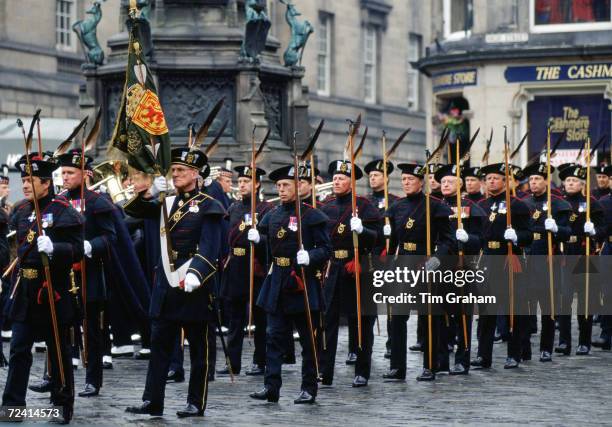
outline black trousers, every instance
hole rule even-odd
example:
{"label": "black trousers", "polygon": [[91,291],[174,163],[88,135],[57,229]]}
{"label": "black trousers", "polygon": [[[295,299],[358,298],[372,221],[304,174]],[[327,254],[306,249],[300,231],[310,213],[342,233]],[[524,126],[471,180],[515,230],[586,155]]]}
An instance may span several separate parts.
{"label": "black trousers", "polygon": [[[454,328],[450,331],[454,333],[457,340],[457,348],[455,352],[454,363],[457,364],[461,364],[465,370],[469,370],[470,365],[472,326],[472,322],[473,318],[471,313],[471,309],[466,306],[465,313],[460,312],[453,315],[454,320],[453,324]],[[464,321],[465,323],[465,331],[464,328]]]}
{"label": "black trousers", "polygon": [[[493,346],[497,317],[496,315],[481,315],[479,318],[479,326],[480,330],[478,354],[486,363],[490,364],[492,361]],[[507,344],[507,357],[510,357],[520,362],[525,334],[529,334],[529,316],[525,315],[514,315],[512,333],[509,332]],[[510,325],[510,316],[504,316],[504,318]]]}
{"label": "black trousers", "polygon": [[[184,343],[185,333],[181,328],[176,338],[170,361],[169,370],[174,371],[180,374],[184,375]],[[214,372],[216,364],[216,337],[217,327],[216,323],[210,322],[208,324],[208,358],[209,372]],[[150,336],[149,338],[149,347],[150,345]]]}
{"label": "black trousers", "polygon": [[58,325],[59,339],[65,383],[63,388],[61,383],[57,353],[53,332],[50,323],[40,324],[27,321],[25,322],[12,322],[12,334],[10,350],[9,366],[2,401],[2,406],[26,406],[26,394],[33,357],[31,352],[34,341],[42,335],[46,343],[51,365],[49,371],[52,383],[51,402],[57,406],[67,406],[72,407],[74,403],[74,384],[73,371],[71,363],[70,340],[69,327],[65,325]]}
{"label": "black trousers", "polygon": [[[245,334],[244,329],[248,323],[248,300],[242,300],[227,300],[224,306],[226,310],[229,321],[228,327],[227,346],[228,353],[233,372],[235,374],[239,374],[241,370],[241,360],[244,338]],[[253,363],[260,367],[264,367],[266,363],[266,314],[259,306],[253,306],[253,322],[255,329],[253,336],[254,338],[254,346]],[[292,331],[288,332],[291,340],[293,340]]]}
{"label": "black trousers", "polygon": [[143,401],[150,400],[153,409],[163,411],[165,394],[167,372],[169,368],[171,355],[176,344],[176,338],[180,333],[181,327],[185,331],[185,335],[189,342],[191,369],[188,389],[187,402],[203,410],[206,408],[206,404],[208,389],[208,338],[209,330],[207,322],[181,322],[155,318],[152,322],[151,335],[151,356],[148,367],[145,390],[143,394]]}
{"label": "black trousers", "polygon": [[103,358],[105,347],[106,337],[104,331],[104,312],[105,304],[102,302],[87,302],[87,352],[86,383],[91,384],[97,388],[101,388],[103,379]]}
{"label": "black trousers", "polygon": [[399,370],[400,375],[405,376],[406,372],[407,346],[407,322],[409,318],[409,315],[393,315],[391,319],[390,326],[389,340],[391,343],[391,351],[390,368]]}
{"label": "black trousers", "polygon": [[[302,351],[302,376],[301,389],[316,397],[317,392],[317,376],[315,362],[315,355],[311,340],[306,313],[288,314],[279,311],[267,314],[265,375],[264,380],[265,386],[274,393],[279,393],[282,383],[281,371],[284,358],[288,351],[287,336],[292,331],[294,325],[298,332]],[[312,312],[313,331],[317,328],[319,319],[318,312]]]}
{"label": "black trousers", "polygon": [[[445,316],[441,315],[423,315],[424,319],[423,320],[425,324],[425,335],[422,342],[423,344],[423,368],[426,369],[434,370],[438,369],[439,365],[440,351],[439,347],[440,343],[440,329]],[[430,348],[430,335],[431,337],[431,351]],[[445,353],[449,353],[447,349]],[[430,327],[431,329],[431,335],[430,332]]]}

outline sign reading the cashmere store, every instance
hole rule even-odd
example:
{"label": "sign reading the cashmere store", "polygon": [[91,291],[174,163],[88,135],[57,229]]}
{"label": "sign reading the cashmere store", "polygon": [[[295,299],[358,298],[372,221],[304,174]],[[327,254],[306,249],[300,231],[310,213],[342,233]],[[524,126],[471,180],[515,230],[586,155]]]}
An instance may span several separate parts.
{"label": "sign reading the cashmere store", "polygon": [[549,82],[560,81],[593,80],[612,79],[612,63],[593,63],[591,64],[572,64],[550,65],[522,66],[513,66],[507,67],[504,74],[507,82]]}
{"label": "sign reading the cashmere store", "polygon": [[473,68],[474,69],[468,69],[452,70],[439,73],[432,75],[432,81],[433,91],[436,92],[444,90],[460,88],[466,86],[472,86],[477,84],[477,69]]}

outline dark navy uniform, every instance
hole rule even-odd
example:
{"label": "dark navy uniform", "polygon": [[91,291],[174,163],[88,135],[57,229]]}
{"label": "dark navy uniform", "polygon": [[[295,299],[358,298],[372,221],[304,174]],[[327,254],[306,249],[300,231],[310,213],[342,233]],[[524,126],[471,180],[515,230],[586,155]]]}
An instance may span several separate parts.
{"label": "dark navy uniform", "polygon": [[[322,351],[321,364],[322,383],[328,385],[332,384],[337,347],[339,320],[341,313],[348,317],[349,328],[358,329],[356,308],[355,269],[353,239],[350,223],[352,217],[351,200],[351,192],[331,198],[320,208],[329,218],[327,228],[333,248],[331,261],[324,282],[325,320],[326,350]],[[369,254],[380,239],[382,222],[378,209],[365,198],[357,196],[357,210],[363,226],[363,231],[359,236],[359,248],[361,256]],[[371,365],[371,355],[374,337],[373,330],[376,316],[362,314],[362,348],[357,350],[354,386],[366,385],[370,375]],[[350,177],[351,163],[338,161],[331,164],[329,170],[330,175],[341,173]],[[358,180],[362,175],[361,170],[355,166],[355,175]]]}
{"label": "dark navy uniform", "polygon": [[[3,397],[2,406],[25,406],[25,399],[32,359],[31,349],[34,341],[46,340],[51,365],[50,369],[52,373],[51,403],[64,407],[64,421],[70,421],[74,399],[74,382],[71,361],[69,328],[75,320],[76,310],[73,297],[70,292],[71,287],[70,272],[72,264],[79,261],[83,255],[83,219],[63,196],[54,196],[51,183],[50,193],[38,200],[45,235],[49,237],[53,246],[49,261],[55,304],[62,361],[58,361],[55,343],[42,258],[37,246],[37,239],[41,234],[37,227],[33,203],[28,201],[21,204],[12,217],[11,226],[17,231],[18,253],[19,258],[16,279],[12,286],[11,293],[14,297],[9,307],[8,314],[13,323],[9,367]],[[52,171],[58,167],[53,160],[45,156],[44,160],[36,153],[32,153],[33,175],[50,180]],[[24,155],[17,164],[23,175],[28,177]],[[61,386],[58,363],[62,363],[66,386]]]}
{"label": "dark navy uniform", "polygon": [[[103,349],[105,340],[102,325],[105,306],[110,297],[110,286],[106,283],[105,266],[110,267],[111,251],[117,240],[117,235],[114,224],[112,212],[115,208],[110,199],[88,189],[84,190],[81,200],[81,186],[62,193],[77,211],[81,212],[85,219],[84,234],[84,239],[91,247],[91,252],[85,254],[81,263],[73,266],[75,282],[81,290],[81,296],[87,298],[84,303],[87,332],[86,386],[79,396],[89,396],[97,394],[102,385],[103,370],[102,365]],[[73,149],[58,157],[58,164],[63,168],[81,169],[82,154],[80,149]],[[85,161],[88,165],[94,160],[85,155]]]}
{"label": "dark navy uniform", "polygon": [[[605,260],[600,264],[606,268],[604,277],[611,277],[612,271],[612,264],[609,260],[612,253],[612,193],[598,200],[604,212],[606,231],[604,235],[603,246],[601,251],[601,255]],[[612,347],[612,314],[601,315],[601,337],[593,342],[593,346],[598,346],[605,350],[610,350]],[[612,306],[612,289],[608,286],[604,286],[602,291],[606,308],[608,312]],[[612,166],[609,171],[612,173]]]}
{"label": "dark navy uniform", "polygon": [[[497,296],[497,301],[501,301],[501,295],[508,296],[507,279],[506,258],[498,255],[507,255],[507,242],[504,237],[506,229],[506,216],[507,212],[505,190],[480,201],[479,205],[488,217],[484,224],[483,233],[483,255],[496,255],[487,258],[487,279],[481,287],[483,294]],[[479,308],[479,341],[478,356],[476,360],[472,362],[472,366],[487,368],[491,366],[493,346],[497,315],[485,306]],[[529,246],[534,238],[530,228],[530,214],[529,207],[519,199],[511,196],[511,224],[517,235],[517,241],[513,246],[513,255],[517,257],[515,264],[521,262],[517,259],[523,252],[523,248]],[[514,315],[513,323],[513,331],[508,341],[507,363],[508,367],[516,367],[521,359],[521,340],[525,331],[528,320],[524,316]],[[486,166],[482,168],[483,176],[493,173],[504,176],[504,164],[500,163]],[[522,302],[516,297],[519,279],[515,273],[515,294],[514,301],[516,307]]]}
{"label": "dark navy uniform", "polygon": [[[418,264],[426,261],[425,256],[427,252],[426,213],[426,195],[422,192],[405,196],[394,203],[387,212],[391,227],[390,254],[409,255],[408,263],[414,267]],[[453,245],[449,222],[451,211],[440,199],[430,195],[431,252],[433,256],[441,256],[448,255]],[[406,374],[407,328],[408,313],[394,312],[392,319],[392,344],[390,371],[385,378],[391,379],[404,379]],[[424,370],[433,371],[438,367],[437,363],[440,316],[432,316],[432,365],[429,364],[429,357],[428,350],[429,346],[427,330],[429,317],[425,314],[423,319],[425,332],[422,343],[424,351],[423,366]],[[424,169],[421,165],[411,164],[401,164],[397,166],[402,170],[402,174],[412,175],[422,180],[424,176]]]}
{"label": "dark navy uniform", "polygon": [[[592,190],[592,196],[598,201],[612,193],[611,192],[610,186],[602,188],[598,187]],[[612,165],[600,165],[593,169],[596,175],[601,175],[608,176],[608,180],[612,172]]]}
{"label": "dark navy uniform", "polygon": [[[597,239],[605,237],[606,231],[603,213],[600,204],[591,196],[591,220],[595,226],[596,236],[588,238],[584,231],[584,227],[586,220],[586,197],[580,192],[573,194],[566,193],[564,197],[571,206],[571,212],[569,218],[570,234],[568,239],[564,244],[564,254],[575,263],[578,258],[585,254],[586,242],[587,238],[591,239],[590,247],[592,256],[596,253]],[[563,313],[571,313],[571,305],[574,298],[574,291],[578,294],[577,316],[579,332],[579,339],[577,351],[577,355],[585,355],[589,353],[591,345],[592,328],[593,318],[592,313],[597,309],[598,293],[595,281],[591,279],[589,297],[589,315],[585,318],[585,274],[572,274],[571,277],[564,278],[560,308]],[[559,329],[559,345],[554,351],[563,354],[571,354],[571,314],[558,315]],[[581,179],[586,179],[586,170],[578,165],[565,167],[559,174],[560,179],[564,180],[571,176]]]}
{"label": "dark navy uniform", "polygon": [[[530,289],[530,293],[533,297],[530,301],[532,311],[536,311],[538,302],[541,310],[540,361],[549,361],[553,350],[555,329],[555,322],[551,315],[552,311],[548,265],[545,257],[548,253],[548,232],[545,227],[545,222],[550,212],[557,226],[557,232],[552,232],[553,252],[553,286],[558,289],[553,289],[553,303],[558,304],[559,288],[562,282],[562,276],[560,268],[561,252],[561,246],[570,236],[569,218],[572,208],[563,198],[551,193],[551,207],[547,206],[547,192],[540,195],[531,194],[524,200],[531,209],[531,228],[533,232],[533,242],[527,253],[533,257],[528,259],[528,270]],[[546,163],[537,163],[523,171],[527,176],[538,175],[546,179]],[[551,173],[555,169],[551,165]]]}
{"label": "dark navy uniform", "polygon": [[[185,281],[192,273],[200,282],[200,286],[190,292],[183,290],[183,281],[175,287],[170,285],[161,258],[157,264],[150,311],[152,319],[151,338],[151,354],[142,406],[128,408],[128,413],[163,414],[166,379],[172,351],[182,327],[190,346],[191,369],[186,409],[176,413],[180,416],[203,415],[206,405],[208,389],[208,361],[206,356],[208,344],[208,322],[213,321],[212,294],[216,279],[217,263],[221,245],[221,222],[225,212],[220,203],[200,191],[197,187],[193,191],[177,193],[168,211],[169,220],[166,226],[160,228],[160,233],[165,233],[171,241],[173,253],[168,255],[178,270],[185,262],[190,262]],[[126,204],[125,210],[130,216],[160,218],[160,203],[156,200],[148,201],[138,196]],[[182,148],[172,150],[172,163],[200,170],[207,159],[201,151]],[[162,246],[161,251],[168,250]]]}
{"label": "dark navy uniform", "polygon": [[[241,361],[244,333],[244,329],[248,324],[250,291],[249,286],[250,264],[250,255],[251,245],[247,238],[248,231],[251,227],[251,197],[246,197],[231,205],[228,212],[230,229],[228,239],[230,253],[224,268],[221,290],[221,294],[229,323],[227,348],[233,374],[239,374],[241,370]],[[246,374],[263,373],[266,361],[266,316],[264,311],[257,307],[253,307],[254,343],[253,366]],[[267,260],[265,246],[259,246],[256,250],[253,293],[255,301],[266,273]],[[256,224],[273,208],[273,204],[263,201],[256,201]],[[240,177],[246,177],[251,178],[251,167],[241,166],[236,168]],[[258,180],[266,173],[258,168],[257,172]]]}
{"label": "dark navy uniform", "polygon": [[[272,263],[270,271],[263,284],[256,303],[267,313],[266,356],[266,364],[264,384],[265,390],[264,394],[268,400],[277,400],[282,383],[281,372],[283,357],[287,351],[287,336],[294,325],[299,334],[302,351],[302,377],[301,390],[307,393],[300,396],[295,403],[312,403],[317,393],[317,373],[315,367],[315,352],[312,345],[306,312],[306,290],[311,314],[313,332],[318,327],[319,313],[323,306],[320,283],[316,276],[316,271],[322,269],[329,259],[331,246],[326,230],[327,218],[322,212],[302,202],[301,206],[302,224],[302,243],[309,256],[309,264],[304,267],[306,283],[302,282],[300,270],[295,257],[298,251],[297,221],[295,202],[291,201],[280,205],[265,215],[258,229],[265,238]],[[293,179],[294,167],[287,166],[276,170],[269,175],[273,181]]]}

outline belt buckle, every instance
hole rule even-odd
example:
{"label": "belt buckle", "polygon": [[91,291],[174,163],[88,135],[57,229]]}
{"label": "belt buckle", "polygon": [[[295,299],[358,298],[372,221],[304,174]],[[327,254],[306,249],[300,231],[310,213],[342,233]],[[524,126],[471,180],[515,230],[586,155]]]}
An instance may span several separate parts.
{"label": "belt buckle", "polygon": [[413,242],[404,242],[403,246],[405,251],[416,251],[417,244]]}
{"label": "belt buckle", "polygon": [[38,271],[35,269],[25,268],[27,269],[22,269],[22,275],[25,279],[29,279],[29,280],[38,278]]}
{"label": "belt buckle", "polygon": [[234,249],[233,247],[233,254],[236,256],[245,256],[246,254],[246,249],[244,248],[239,247],[235,247]]}
{"label": "belt buckle", "polygon": [[571,243],[577,243],[577,237],[576,235],[572,235],[571,237],[570,235],[568,242]]}
{"label": "belt buckle", "polygon": [[541,238],[541,234],[537,232],[534,232],[533,235],[533,240],[540,240]]}
{"label": "belt buckle", "polygon": [[281,267],[286,267],[290,266],[290,259],[285,257],[276,257],[275,260],[276,264]]}
{"label": "belt buckle", "polygon": [[488,244],[488,248],[491,249],[499,249],[501,246],[499,241],[489,241]]}
{"label": "belt buckle", "polygon": [[334,252],[334,257],[337,259],[344,259],[348,258],[348,250],[337,250],[335,251]]}

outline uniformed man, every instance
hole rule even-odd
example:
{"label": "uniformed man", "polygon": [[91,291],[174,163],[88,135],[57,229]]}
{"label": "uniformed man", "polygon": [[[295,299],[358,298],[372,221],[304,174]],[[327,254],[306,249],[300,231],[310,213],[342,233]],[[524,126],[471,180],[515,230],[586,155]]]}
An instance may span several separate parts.
{"label": "uniformed man", "polygon": [[[568,239],[564,244],[564,254],[574,259],[585,254],[586,239],[591,239],[591,252],[595,255],[596,247],[596,239],[606,234],[602,208],[592,195],[591,198],[591,221],[586,221],[586,198],[583,192],[585,187],[586,169],[579,165],[567,166],[559,172],[559,178],[564,182],[565,199],[571,206],[571,212],[569,218],[570,234]],[[584,312],[585,303],[584,298],[585,275],[572,273],[571,277],[566,277],[561,297],[561,305],[560,310],[565,313],[571,313],[570,309],[574,296],[574,292],[578,292],[578,313],[583,313],[577,315],[579,334],[578,346],[576,350],[576,355],[589,355],[591,346],[592,326],[593,317],[592,313],[585,317]],[[566,355],[571,354],[571,314],[558,315],[559,331],[559,344],[555,349],[555,353]],[[591,299],[595,291],[590,294]]]}
{"label": "uniformed man", "polygon": [[484,197],[481,190],[482,188],[482,183],[480,175],[480,167],[464,167],[462,171],[465,183],[465,191],[462,195],[464,199],[468,199],[473,202],[477,203]]}
{"label": "uniformed man", "polygon": [[610,177],[609,177],[612,173],[612,165],[608,165],[602,164],[593,169],[595,169],[597,188],[592,191],[592,196],[597,200],[599,200],[607,195],[611,193],[610,184]]}
{"label": "uniformed man", "polygon": [[[358,234],[360,255],[369,254],[376,245],[380,238],[382,222],[378,209],[365,198],[357,196],[357,215],[352,217],[351,194],[351,173],[354,172],[356,181],[363,176],[361,168],[346,161],[338,160],[332,162],[328,169],[329,175],[333,176],[333,190],[334,196],[320,209],[329,217],[328,228],[333,250],[331,260],[324,283],[325,319],[325,333],[326,345],[321,357],[321,366],[322,384],[330,386],[333,382],[334,368],[337,348],[339,321],[341,313],[348,317],[349,328],[358,328],[357,319],[355,279],[356,274],[352,231]],[[376,316],[361,314],[362,334],[362,349],[357,348],[357,359],[355,363],[355,377],[352,383],[353,388],[367,386],[371,368],[371,356],[374,337],[373,330]]]}
{"label": "uniformed man", "polygon": [[[599,337],[592,341],[592,346],[601,348],[603,350],[612,350],[612,316],[609,311],[612,306],[612,291],[609,286],[603,286],[603,295],[607,314],[601,315],[601,333]],[[600,256],[605,257],[609,260],[612,253],[612,193],[601,198],[599,202],[604,212],[606,232]],[[612,263],[606,261],[601,264],[607,266],[606,274],[612,273]],[[612,176],[612,167],[610,167],[607,172]],[[611,277],[608,275],[605,277]]]}
{"label": "uniformed man", "polygon": [[[461,252],[463,257],[458,259],[457,270],[469,270],[482,247],[482,230],[486,217],[484,211],[468,196],[461,200],[461,213],[457,205],[457,192],[462,190],[463,184],[469,177],[474,179],[474,168],[464,168],[469,176],[462,175],[457,181],[456,172],[456,165],[446,165],[436,171],[436,180],[441,183],[441,191],[444,197],[443,201],[452,211],[449,223],[455,239],[451,252],[457,254]],[[441,353],[441,366],[448,366],[448,348],[453,348],[453,339],[457,337],[457,349],[454,356],[454,365],[449,371],[450,375],[468,375],[470,364],[472,317],[473,306],[466,304],[446,305],[446,313],[448,317],[448,322],[443,322],[441,330],[446,333],[441,334],[439,349]],[[474,288],[466,283],[461,289],[463,295],[470,293]],[[459,228],[457,218],[461,214],[461,228]],[[477,178],[479,195],[480,182]]]}
{"label": "uniformed man", "polygon": [[[81,290],[81,295],[86,297],[86,302],[82,302],[85,309],[87,343],[87,363],[85,385],[84,389],[79,393],[79,397],[89,397],[98,395],[102,385],[103,371],[102,364],[104,341],[104,337],[102,325],[106,302],[110,299],[109,286],[106,282],[105,271],[105,265],[110,266],[110,251],[117,241],[117,234],[113,221],[112,212],[115,208],[110,200],[93,191],[86,188],[82,191],[84,179],[81,167],[82,155],[81,149],[72,149],[58,157],[58,163],[62,169],[62,178],[65,191],[62,195],[66,197],[77,211],[81,212],[85,218],[84,237],[84,259],[86,276],[83,281],[82,270],[82,263],[77,266],[73,266],[75,283]],[[84,160],[88,165],[94,160],[88,156],[84,156]]]}
{"label": "uniformed man", "polygon": [[[482,167],[481,172],[485,177],[486,192],[489,196],[478,203],[488,217],[483,229],[483,253],[487,257],[487,277],[481,288],[487,295],[508,295],[508,291],[504,285],[500,285],[500,279],[508,276],[506,257],[508,253],[507,243],[511,242],[514,256],[521,255],[523,249],[531,244],[533,237],[529,227],[530,223],[529,210],[528,206],[518,198],[511,196],[511,227],[507,227],[506,222],[507,211],[506,200],[505,163],[497,163]],[[477,358],[471,362],[472,367],[483,368],[490,368],[492,362],[493,342],[497,317],[496,313],[492,313],[485,307],[480,307],[479,314],[479,326],[480,330],[478,354]],[[524,316],[514,315],[512,332],[509,337],[507,357],[504,369],[510,369],[517,368],[521,359],[521,344],[522,334],[526,329],[528,320]]]}
{"label": "uniformed man", "polygon": [[[435,270],[440,266],[440,256],[448,255],[453,244],[449,222],[451,210],[437,198],[430,196],[430,231],[432,258],[424,259],[427,252],[426,199],[424,192],[425,169],[422,165],[411,163],[398,164],[402,172],[402,187],[406,196],[396,201],[387,212],[390,224],[384,226],[384,235],[390,238],[390,253],[407,256],[407,263],[415,268],[424,262],[427,270]],[[407,322],[410,314],[394,313],[391,321],[392,343],[390,370],[382,377],[388,380],[403,381],[406,375]],[[423,372],[417,377],[417,381],[430,381],[435,379],[435,372],[438,368],[438,343],[440,315],[432,316],[431,331],[428,335],[429,320],[427,313],[421,315],[426,329],[423,338]],[[429,337],[431,333],[432,364],[429,359]]]}
{"label": "uniformed man", "polygon": [[222,190],[224,194],[224,200],[222,203],[223,207],[227,206],[229,208],[233,200],[230,195],[232,194],[233,175],[233,171],[224,167],[221,167],[218,176],[216,180],[221,186]]}
{"label": "uniformed man", "polygon": [[[67,423],[72,418],[74,398],[74,382],[71,362],[69,326],[73,324],[75,313],[74,301],[70,292],[71,287],[70,270],[73,263],[80,261],[84,253],[83,232],[83,219],[64,197],[53,194],[52,173],[58,166],[52,157],[31,152],[29,163],[24,155],[15,165],[21,170],[23,192],[27,201],[20,204],[11,221],[11,226],[17,233],[19,263],[16,270],[17,276],[11,291],[13,301],[8,314],[13,323],[9,367],[2,402],[2,406],[26,406],[25,399],[32,359],[31,349],[34,342],[42,339],[46,341],[52,371],[51,403],[62,408],[63,421]],[[54,295],[58,337],[54,336],[51,317],[43,257],[48,259]],[[38,229],[33,201],[35,196],[38,200],[43,231]],[[57,356],[56,338],[60,348],[61,362]],[[59,363],[63,368],[64,386],[60,374]]]}
{"label": "uniformed man", "polygon": [[[531,228],[533,232],[533,242],[529,250],[530,260],[528,268],[529,276],[530,300],[532,310],[536,310],[539,302],[541,314],[540,362],[551,362],[554,342],[555,324],[552,313],[548,265],[545,261],[548,254],[547,233],[551,233],[553,244],[552,258],[553,262],[553,302],[557,297],[557,293],[554,289],[555,281],[558,288],[561,282],[560,260],[562,243],[568,239],[570,234],[569,219],[572,207],[563,198],[551,193],[551,206],[549,207],[547,201],[547,164],[537,162],[524,168],[524,173],[528,177],[531,195],[524,200],[531,207]],[[551,174],[555,168],[551,166]],[[547,218],[550,211],[551,217]]]}
{"label": "uniformed man", "polygon": [[[384,191],[385,185],[388,185],[388,177],[386,184],[384,181],[383,159],[375,159],[365,165],[364,169],[369,178],[369,185],[372,191],[367,197],[370,202],[379,209],[380,216],[384,215],[385,209],[385,204]],[[388,313],[387,318],[387,329],[388,337],[385,344],[386,348],[384,357],[390,360],[391,354],[391,317]],[[386,243],[387,239],[383,239],[373,253],[377,255],[383,254],[386,255]],[[399,197],[388,192],[388,206],[395,202]],[[392,162],[387,161],[387,177],[393,172],[394,166]]]}
{"label": "uniformed man", "polygon": [[[301,392],[294,401],[295,404],[314,403],[317,393],[317,377],[314,351],[310,334],[316,329],[319,317],[318,313],[322,308],[322,299],[320,283],[316,276],[316,271],[323,268],[330,256],[331,244],[326,230],[327,218],[322,212],[305,203],[301,203],[301,215],[302,249],[298,245],[295,183],[293,166],[285,166],[270,173],[270,179],[275,182],[281,204],[268,213],[257,228],[249,230],[249,240],[260,246],[266,239],[272,261],[271,272],[267,275],[256,303],[266,311],[268,328],[266,338],[267,343],[264,388],[250,395],[252,398],[272,402],[278,401],[281,384],[281,368],[286,351],[287,336],[293,325],[297,329],[302,349],[302,375]],[[309,330],[307,310],[309,310],[313,329]],[[302,176],[307,177],[303,166],[298,173]],[[303,267],[305,274],[305,284],[300,273]]]}
{"label": "uniformed man", "polygon": [[[172,350],[182,327],[190,346],[191,371],[186,407],[176,413],[180,417],[202,416],[206,407],[208,388],[207,323],[214,318],[211,303],[211,293],[216,277],[216,269],[221,243],[221,222],[225,212],[219,202],[201,192],[197,185],[199,172],[208,160],[203,152],[186,147],[172,149],[171,172],[173,184],[177,192],[176,196],[167,198],[165,204],[168,211],[168,220],[165,225],[160,217],[161,204],[157,201],[147,201],[138,196],[125,205],[126,212],[133,216],[160,218],[160,235],[161,257],[158,263],[151,303],[150,314],[152,318],[151,339],[151,353],[142,405],[127,408],[126,412],[158,416],[163,414],[166,380]],[[168,190],[165,177],[157,177],[153,184],[160,192]],[[170,238],[170,246],[166,239]]]}
{"label": "uniformed man", "polygon": [[10,194],[10,179],[8,175],[8,166],[3,164],[1,168],[2,172],[0,175],[0,207],[2,208],[9,214],[11,210],[13,205],[7,200]]}
{"label": "uniformed man", "polygon": [[[299,187],[299,194],[300,198],[304,203],[308,204],[313,207],[317,207],[321,202],[318,200],[313,200],[312,171],[310,166],[310,162],[305,162],[303,169],[302,167],[303,172],[300,174]],[[315,179],[320,175],[320,171],[314,167]]]}
{"label": "uniformed man", "polygon": [[[243,341],[246,327],[249,321],[249,304],[250,294],[249,283],[251,246],[247,236],[248,232],[251,227],[251,198],[253,170],[249,165],[234,167],[238,175],[238,189],[241,199],[234,202],[229,209],[229,233],[228,238],[230,253],[225,265],[222,281],[221,292],[228,321],[228,332],[227,349],[233,374],[238,375],[241,371],[241,365]],[[254,332],[254,350],[252,364],[246,372],[247,375],[263,375],[266,361],[266,313],[260,308],[255,305],[252,309]],[[261,252],[256,257],[254,276],[254,303],[267,272],[267,263],[265,253],[265,247],[261,247],[257,250]],[[256,223],[262,219],[274,206],[270,203],[259,200],[259,191],[262,177],[267,173],[262,169],[256,168]],[[216,373],[226,375],[230,373],[230,367],[226,366]]]}

